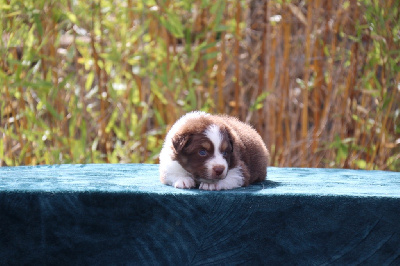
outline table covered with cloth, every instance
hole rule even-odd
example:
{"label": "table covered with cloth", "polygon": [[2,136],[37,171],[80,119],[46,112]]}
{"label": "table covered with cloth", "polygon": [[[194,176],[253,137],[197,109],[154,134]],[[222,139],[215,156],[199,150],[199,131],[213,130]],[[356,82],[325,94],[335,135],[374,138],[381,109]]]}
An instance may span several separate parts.
{"label": "table covered with cloth", "polygon": [[0,168],[0,264],[41,265],[235,265],[400,265],[400,173],[385,171],[371,171],[336,169],[282,168],[268,167],[267,181],[246,187],[224,191],[205,191],[197,189],[184,190],[164,185],[159,180],[158,165],[144,164],[91,164],[87,165],[68,165],[5,167]]}

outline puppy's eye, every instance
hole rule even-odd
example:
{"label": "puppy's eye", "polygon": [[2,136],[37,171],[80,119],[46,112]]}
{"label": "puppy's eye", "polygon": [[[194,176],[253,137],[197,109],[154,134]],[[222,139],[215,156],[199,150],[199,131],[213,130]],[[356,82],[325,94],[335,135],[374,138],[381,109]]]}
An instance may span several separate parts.
{"label": "puppy's eye", "polygon": [[228,152],[227,154],[227,151],[226,151],[222,152],[223,157],[224,156],[227,156]]}
{"label": "puppy's eye", "polygon": [[206,156],[207,155],[207,151],[205,150],[201,150],[198,152],[200,156]]}

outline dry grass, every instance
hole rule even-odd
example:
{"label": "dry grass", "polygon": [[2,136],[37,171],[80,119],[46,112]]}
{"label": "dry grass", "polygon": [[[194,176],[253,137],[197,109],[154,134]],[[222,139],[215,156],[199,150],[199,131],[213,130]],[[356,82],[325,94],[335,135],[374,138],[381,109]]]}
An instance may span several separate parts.
{"label": "dry grass", "polygon": [[399,0],[385,1],[322,1],[318,0],[300,1],[116,1],[96,0],[90,1],[25,1],[1,0],[0,87],[0,165],[21,165],[66,163],[135,162],[156,162],[166,130],[185,112],[196,109],[234,115],[254,125],[265,140],[272,153],[272,164],[278,166],[325,167],[400,170],[400,25]]}

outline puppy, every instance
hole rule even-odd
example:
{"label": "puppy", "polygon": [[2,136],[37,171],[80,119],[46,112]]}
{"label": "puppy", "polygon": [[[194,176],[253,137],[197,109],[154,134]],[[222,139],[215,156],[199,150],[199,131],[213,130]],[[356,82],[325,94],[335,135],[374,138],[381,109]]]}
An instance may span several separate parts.
{"label": "puppy", "polygon": [[269,153],[260,135],[250,126],[233,117],[222,115],[211,115],[204,112],[194,111],[183,116],[173,125],[167,135],[160,154],[160,178],[162,183],[179,188],[192,188],[197,186],[204,190],[226,190],[248,185],[252,183],[265,180],[266,176]]}

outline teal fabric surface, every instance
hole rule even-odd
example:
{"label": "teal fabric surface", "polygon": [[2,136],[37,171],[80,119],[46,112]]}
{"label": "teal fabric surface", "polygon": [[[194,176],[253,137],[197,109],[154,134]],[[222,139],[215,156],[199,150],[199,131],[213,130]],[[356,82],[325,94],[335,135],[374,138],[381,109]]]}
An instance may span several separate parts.
{"label": "teal fabric surface", "polygon": [[180,190],[160,183],[158,175],[158,165],[132,164],[71,165],[0,168],[0,264],[41,265],[52,264],[85,265],[91,264],[108,265],[219,265],[223,264],[280,265],[400,265],[400,173],[380,171],[364,171],[329,169],[285,168],[268,168],[267,181],[247,187],[226,191]]}

